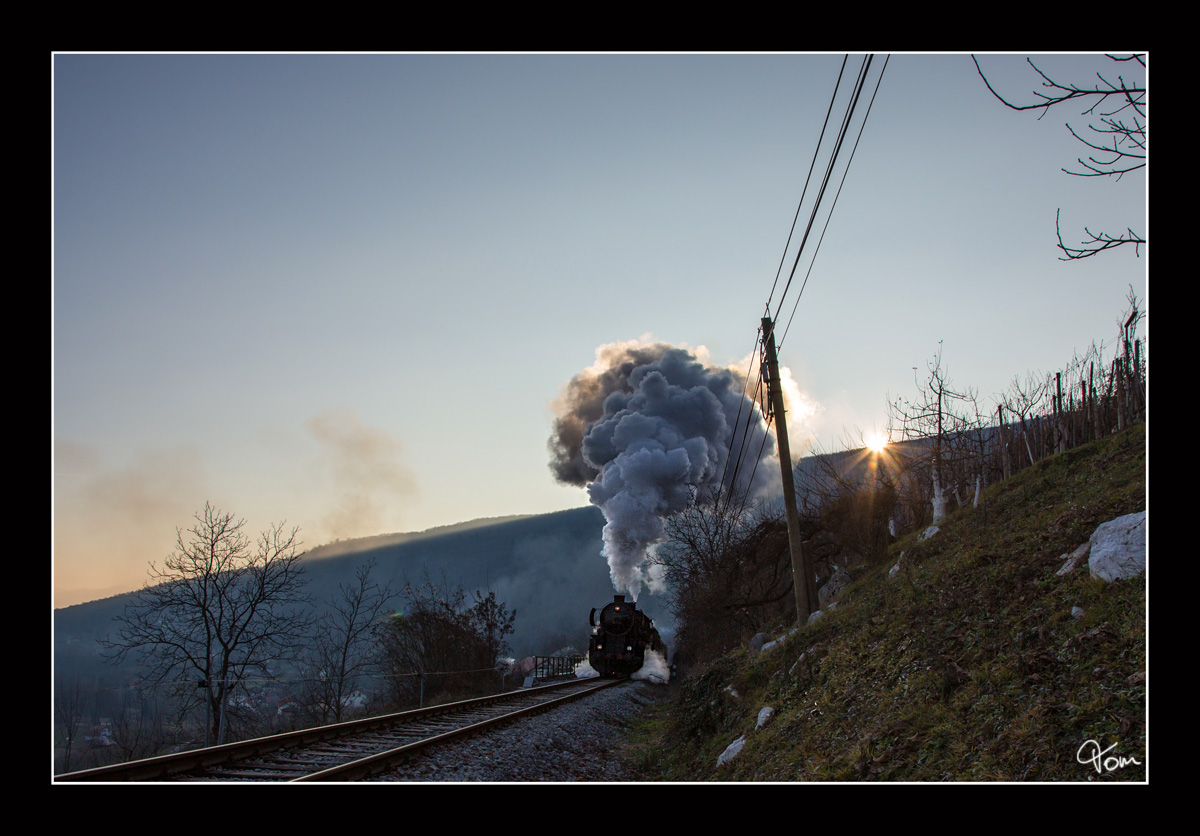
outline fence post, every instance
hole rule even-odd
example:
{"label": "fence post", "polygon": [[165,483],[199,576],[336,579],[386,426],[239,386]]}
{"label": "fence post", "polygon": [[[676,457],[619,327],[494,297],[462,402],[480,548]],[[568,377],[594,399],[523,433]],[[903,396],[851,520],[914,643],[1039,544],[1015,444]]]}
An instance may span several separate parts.
{"label": "fence post", "polygon": [[1125,420],[1125,394],[1124,377],[1121,360],[1115,358],[1113,366],[1113,373],[1116,379],[1116,401],[1117,423],[1117,430],[1120,431],[1124,429]]}
{"label": "fence post", "polygon": [[998,427],[1003,478],[1008,479],[1011,475],[1011,465],[1009,456],[1008,443],[1005,433],[1005,428],[1003,416],[1003,409],[1002,405],[998,405]]}
{"label": "fence post", "polygon": [[1096,440],[1101,437],[1100,428],[1100,423],[1099,406],[1094,383],[1095,361],[1090,364],[1088,383],[1090,398],[1089,396],[1092,430],[1092,440]]}
{"label": "fence post", "polygon": [[1061,373],[1056,373],[1056,395],[1054,401],[1055,412],[1054,421],[1055,436],[1053,448],[1055,453],[1059,453],[1063,452],[1064,446],[1064,431],[1063,422],[1064,418],[1063,399],[1061,377]]}

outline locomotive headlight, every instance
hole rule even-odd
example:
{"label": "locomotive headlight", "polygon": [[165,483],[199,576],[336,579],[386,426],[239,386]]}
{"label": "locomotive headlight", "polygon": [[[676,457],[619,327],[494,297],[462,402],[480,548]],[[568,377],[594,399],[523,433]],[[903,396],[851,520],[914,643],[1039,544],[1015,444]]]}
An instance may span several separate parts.
{"label": "locomotive headlight", "polygon": [[631,652],[632,650],[632,646],[627,646],[626,649],[627,652]]}

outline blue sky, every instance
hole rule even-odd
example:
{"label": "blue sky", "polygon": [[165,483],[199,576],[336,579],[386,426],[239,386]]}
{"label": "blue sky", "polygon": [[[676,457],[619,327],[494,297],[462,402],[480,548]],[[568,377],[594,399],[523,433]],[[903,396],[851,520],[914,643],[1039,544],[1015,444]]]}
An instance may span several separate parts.
{"label": "blue sky", "polygon": [[[751,351],[842,59],[841,54],[799,55],[56,55],[53,59],[52,499],[56,590],[134,588],[206,500],[247,518],[251,530],[285,518],[311,547],[331,540],[586,505],[584,490],[555,484],[547,467],[552,401],[604,344],[645,337],[705,349],[714,364],[742,363]],[[800,432],[832,450],[858,431],[885,428],[887,397],[913,391],[913,374],[939,347],[952,380],[990,397],[1026,371],[1053,371],[1096,340],[1113,340],[1129,286],[1146,295],[1149,257],[1127,247],[1083,262],[1060,262],[1053,223],[1060,208],[1068,242],[1090,229],[1147,231],[1147,186],[1142,171],[1115,182],[1064,175],[1083,149],[1062,124],[1087,125],[1079,109],[1017,114],[991,97],[967,54],[893,55],[781,355],[812,411]],[[1040,81],[1021,55],[983,55],[980,63],[1000,91],[1026,101]],[[1038,56],[1046,74],[1086,82],[1116,66],[1101,56]]]}

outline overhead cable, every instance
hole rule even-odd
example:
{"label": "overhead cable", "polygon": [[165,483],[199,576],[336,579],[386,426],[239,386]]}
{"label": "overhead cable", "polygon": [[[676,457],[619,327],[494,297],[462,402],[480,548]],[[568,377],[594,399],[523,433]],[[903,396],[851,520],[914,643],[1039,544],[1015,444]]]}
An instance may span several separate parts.
{"label": "overhead cable", "polygon": [[770,306],[795,229],[799,214],[804,202],[824,137],[848,59],[849,55],[845,55],[835,87],[818,140],[813,156],[802,193],[785,246],[773,285],[766,304],[766,309],[769,313]]}
{"label": "overhead cable", "polygon": [[813,227],[818,210],[844,142],[846,134],[861,94],[874,55],[867,55],[861,66],[851,99],[846,111],[828,164],[819,190],[816,196],[806,229],[797,251],[794,263],[774,316],[776,321],[794,276],[805,245]]}
{"label": "overhead cable", "polygon": [[853,148],[844,171],[824,226],[813,253],[813,257],[799,291],[787,324],[777,346],[777,351],[781,349],[787,334],[810,275],[826,231],[852,162],[876,96],[890,56],[885,58],[884,64],[877,79],[875,88],[862,122]]}

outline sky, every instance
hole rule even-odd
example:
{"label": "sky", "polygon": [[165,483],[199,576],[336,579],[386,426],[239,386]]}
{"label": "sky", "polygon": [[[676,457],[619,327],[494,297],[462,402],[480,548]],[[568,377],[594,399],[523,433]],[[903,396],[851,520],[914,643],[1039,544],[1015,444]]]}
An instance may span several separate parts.
{"label": "sky", "polygon": [[[699,351],[714,365],[744,364],[751,355],[844,57],[840,54],[570,55],[169,55],[59,54],[52,57],[52,596],[57,607],[138,587],[207,501],[244,519],[252,532],[282,521],[299,527],[305,545],[513,514],[536,514],[588,505],[585,489],[555,483],[548,466],[554,400],[605,344],[657,340]],[[1083,261],[1060,261],[1054,224],[1059,210],[1066,242],[1082,241],[1083,229],[1148,233],[1148,188],[1144,170],[1115,181],[1064,174],[1086,150],[1064,126],[1087,130],[1081,107],[1017,113],[993,98],[966,54],[891,55],[802,294],[806,258],[780,312],[781,356],[801,394],[790,436],[829,451],[861,445],[860,435],[886,430],[888,399],[915,393],[914,375],[940,350],[951,382],[976,388],[985,401],[1028,372],[1060,369],[1094,342],[1112,343],[1130,290],[1147,300],[1149,249],[1125,247]],[[983,54],[978,59],[993,86],[1011,100],[1032,101],[1041,81],[1022,54]],[[1046,76],[1093,84],[1096,74],[1146,76],[1097,54],[1034,56]]]}

